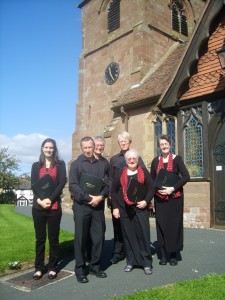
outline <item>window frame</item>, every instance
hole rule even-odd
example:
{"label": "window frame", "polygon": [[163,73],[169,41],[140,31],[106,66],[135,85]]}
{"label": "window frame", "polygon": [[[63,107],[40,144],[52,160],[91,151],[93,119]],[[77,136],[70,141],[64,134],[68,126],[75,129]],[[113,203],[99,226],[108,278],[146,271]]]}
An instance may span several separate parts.
{"label": "window frame", "polygon": [[183,110],[189,110],[193,107],[201,107],[202,113],[202,132],[203,154],[203,176],[201,177],[195,178],[197,177],[191,177],[192,182],[193,181],[199,181],[210,180],[210,176],[209,163],[208,143],[209,145],[208,138],[208,127],[207,127],[209,116],[207,109],[207,102],[204,101],[200,103],[197,103],[194,105],[185,106],[181,108],[180,109],[177,116],[177,126],[178,130],[177,135],[178,147],[180,155],[184,158],[184,163],[186,163],[185,160],[184,138],[184,130],[185,122],[183,114]]}
{"label": "window frame", "polygon": [[[174,137],[172,138],[170,138],[172,144],[174,140],[174,145],[172,145],[173,150],[172,151],[176,152],[177,147],[176,128],[176,117],[170,115],[166,115],[160,112],[157,112],[153,121],[154,125],[154,156],[158,156],[160,155],[160,151],[158,145],[158,138],[163,134],[165,134],[169,136],[167,131],[168,127],[167,125],[169,120],[172,119],[174,120]],[[161,133],[157,136],[156,137],[155,130],[155,126],[158,121],[162,122],[161,123]]]}
{"label": "window frame", "polygon": [[185,6],[182,0],[172,0],[170,6],[169,6],[171,10],[171,27],[173,31],[177,32],[182,35],[187,37],[189,36],[188,23],[187,12],[186,14]]}

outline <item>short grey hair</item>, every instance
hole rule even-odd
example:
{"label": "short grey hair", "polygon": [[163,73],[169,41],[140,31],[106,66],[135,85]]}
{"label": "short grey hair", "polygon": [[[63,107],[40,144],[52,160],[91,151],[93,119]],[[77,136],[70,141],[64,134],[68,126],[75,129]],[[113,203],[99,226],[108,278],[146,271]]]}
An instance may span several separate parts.
{"label": "short grey hair", "polygon": [[135,149],[128,149],[130,150],[126,151],[125,155],[124,153],[125,160],[130,159],[128,158],[132,155],[131,154],[133,154],[133,156],[137,158],[138,159],[139,158],[139,154],[137,150]]}
{"label": "short grey hair", "polygon": [[132,138],[130,134],[126,131],[123,131],[119,133],[118,138],[118,142],[119,142],[121,138],[126,140],[130,140],[128,141],[132,142]]}
{"label": "short grey hair", "polygon": [[94,142],[99,141],[100,141],[104,142],[105,145],[105,140],[104,137],[100,136],[94,136],[93,138]]}

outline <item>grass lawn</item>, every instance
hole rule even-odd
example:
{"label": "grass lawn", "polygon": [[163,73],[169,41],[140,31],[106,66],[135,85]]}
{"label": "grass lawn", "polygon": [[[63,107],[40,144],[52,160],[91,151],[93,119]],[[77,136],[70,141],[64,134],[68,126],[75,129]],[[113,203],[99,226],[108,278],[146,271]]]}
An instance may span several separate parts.
{"label": "grass lawn", "polygon": [[[19,214],[14,211],[16,205],[6,204],[1,204],[0,207],[0,276],[4,275],[10,267],[10,263],[11,264],[15,262],[24,263],[24,262],[29,263],[32,265],[34,260],[35,254],[35,237],[33,224],[33,220],[30,218]],[[62,256],[73,252],[73,244],[74,234],[61,230],[60,233],[60,248]],[[48,254],[48,241],[46,244],[46,257]]]}
{"label": "grass lawn", "polygon": [[169,300],[216,300],[225,299],[225,274],[222,275],[212,274],[202,278],[178,283],[159,288],[155,288],[135,293],[134,294],[118,298],[115,299],[119,300],[160,300],[164,299]]}

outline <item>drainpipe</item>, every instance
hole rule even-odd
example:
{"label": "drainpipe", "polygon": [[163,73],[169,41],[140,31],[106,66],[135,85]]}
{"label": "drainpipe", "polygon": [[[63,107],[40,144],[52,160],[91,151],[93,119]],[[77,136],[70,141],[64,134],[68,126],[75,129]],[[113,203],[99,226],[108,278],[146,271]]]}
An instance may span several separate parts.
{"label": "drainpipe", "polygon": [[125,111],[123,106],[121,106],[120,111],[123,117],[125,124],[125,131],[129,132],[128,131],[128,123],[129,117],[127,113]]}

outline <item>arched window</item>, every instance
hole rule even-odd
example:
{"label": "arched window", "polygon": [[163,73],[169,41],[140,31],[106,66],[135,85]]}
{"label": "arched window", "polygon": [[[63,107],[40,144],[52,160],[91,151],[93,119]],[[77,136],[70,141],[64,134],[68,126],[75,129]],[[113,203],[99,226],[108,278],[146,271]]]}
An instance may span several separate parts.
{"label": "arched window", "polygon": [[112,32],[120,27],[120,0],[111,0],[110,3],[110,5],[108,9],[108,33]]}
{"label": "arched window", "polygon": [[175,142],[175,120],[172,118],[168,118],[167,123],[166,121],[167,129],[167,134],[171,141],[171,149],[172,153],[175,153],[176,152],[175,145],[176,147]]}
{"label": "arched window", "polygon": [[166,134],[170,139],[171,143],[171,150],[174,154],[176,150],[175,135],[175,119],[172,117],[163,115],[159,111],[155,117],[154,124],[154,155],[156,156],[160,155],[160,151],[158,145],[158,139],[162,134]]}
{"label": "arched window", "polygon": [[184,160],[187,168],[192,178],[196,178],[203,177],[204,172],[203,157],[203,142],[202,113],[200,108],[192,108],[184,112],[184,116],[185,120],[184,125]]}
{"label": "arched window", "polygon": [[156,121],[154,123],[154,155],[156,156],[160,155],[160,151],[158,147],[158,139],[162,134],[162,122],[161,118],[157,117]]}
{"label": "arched window", "polygon": [[183,3],[183,1],[179,0],[173,0],[170,6],[172,13],[172,28],[173,30],[182,34],[186,36],[188,36],[188,29],[187,18]]}

